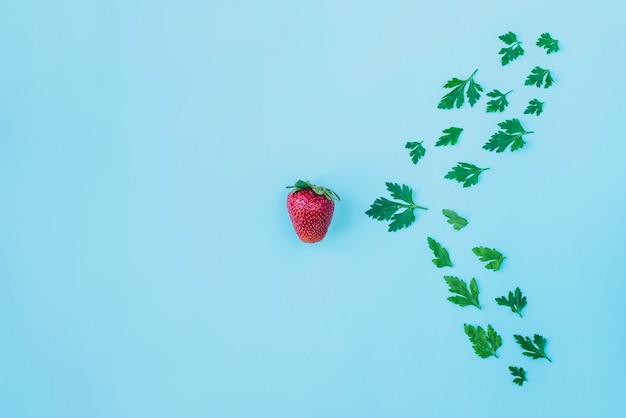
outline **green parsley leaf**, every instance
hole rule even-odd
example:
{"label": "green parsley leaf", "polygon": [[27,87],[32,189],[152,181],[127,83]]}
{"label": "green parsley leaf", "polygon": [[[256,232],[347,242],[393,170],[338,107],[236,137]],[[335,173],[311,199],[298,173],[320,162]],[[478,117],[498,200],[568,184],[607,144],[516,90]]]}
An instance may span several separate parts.
{"label": "green parsley leaf", "polygon": [[514,119],[506,120],[497,125],[501,128],[499,131],[492,135],[488,142],[483,147],[483,149],[500,153],[506,150],[509,145],[512,152],[517,150],[523,148],[526,143],[523,138],[524,135],[534,133],[533,131],[525,131],[519,120],[515,118]]}
{"label": "green parsley leaf", "polygon": [[474,77],[478,70],[477,68],[468,79],[462,80],[455,77],[449,80],[443,87],[453,89],[443,97],[439,103],[438,108],[443,109],[453,109],[454,107],[459,108],[463,105],[465,96],[466,96],[471,107],[479,100],[480,94],[483,90],[482,86],[474,81]]}
{"label": "green parsley leaf", "polygon": [[513,90],[508,91],[507,93],[503,93],[496,89],[495,89],[488,93],[487,92],[487,96],[493,98],[487,103],[487,107],[486,109],[487,113],[498,112],[503,112],[509,104],[507,99],[507,95],[511,93]]}
{"label": "green parsley leaf", "polygon": [[536,43],[536,45],[545,49],[547,54],[551,54],[551,53],[559,51],[559,40],[553,39],[549,33],[542,33]]}
{"label": "green parsley leaf", "polygon": [[547,340],[540,335],[534,334],[533,340],[531,341],[530,337],[524,337],[520,335],[514,335],[514,338],[524,351],[522,354],[526,356],[530,357],[534,359],[544,358],[551,362],[552,361],[545,352],[545,347]]}
{"label": "green parsley leaf", "polygon": [[520,386],[524,385],[523,384],[523,382],[527,381],[526,374],[525,370],[521,367],[509,366],[510,374],[516,378],[512,381]]}
{"label": "green parsley leaf", "polygon": [[491,356],[498,358],[496,352],[502,345],[502,339],[493,328],[491,325],[488,325],[487,333],[481,326],[475,327],[464,323],[464,329],[472,344],[475,352],[480,358],[487,358]]}
{"label": "green parsley leaf", "polygon": [[423,141],[419,142],[407,142],[405,146],[405,148],[410,149],[410,155],[412,160],[414,164],[417,164],[420,159],[425,155],[426,149],[422,146]]}
{"label": "green parsley leaf", "polygon": [[524,50],[521,45],[522,42],[518,40],[516,34],[509,32],[503,35],[498,38],[510,47],[500,49],[499,54],[502,55],[501,59],[502,67],[508,64],[512,61],[518,58],[524,54]]}
{"label": "green parsley leaf", "polygon": [[445,217],[448,218],[447,222],[452,225],[455,230],[459,230],[463,228],[468,225],[468,220],[458,215],[455,211],[448,209],[443,209],[442,212]]}
{"label": "green parsley leaf", "polygon": [[455,276],[444,276],[444,278],[449,287],[449,292],[458,294],[455,296],[451,296],[446,298],[451,302],[463,307],[472,305],[481,310],[481,307],[478,299],[479,293],[478,287],[475,277],[470,281],[469,290],[467,283]]}
{"label": "green parsley leaf", "polygon": [[469,187],[477,184],[479,179],[480,174],[484,171],[489,170],[489,168],[480,168],[472,164],[463,162],[459,162],[455,167],[444,176],[444,178],[449,179],[456,180],[460,183],[463,183],[463,187]]}
{"label": "green parsley leaf", "polygon": [[[372,218],[383,221],[391,220],[388,231],[393,232],[411,225],[415,220],[414,209],[422,209],[426,210],[426,208],[415,204],[413,200],[413,190],[408,186],[403,184],[402,186],[396,183],[387,182],[386,185],[393,199],[399,200],[402,202],[392,201],[383,197],[377,199],[365,213]],[[403,211],[397,212],[403,209]]]}
{"label": "green parsley leaf", "polygon": [[537,66],[531,70],[531,74],[526,78],[525,85],[534,85],[538,87],[544,86],[544,88],[548,88],[553,85],[554,81],[552,77],[549,69],[544,69],[538,66]]}
{"label": "green parsley leaf", "polygon": [[504,296],[499,297],[495,299],[498,305],[511,307],[512,312],[517,313],[521,318],[522,316],[521,310],[526,306],[527,302],[526,296],[523,296],[518,286],[513,293],[511,290],[508,294],[508,298]]}
{"label": "green parsley leaf", "polygon": [[427,237],[428,244],[429,248],[433,251],[435,257],[432,261],[436,267],[440,268],[445,267],[453,267],[448,251],[439,243],[431,237]]}
{"label": "green parsley leaf", "polygon": [[546,102],[542,102],[535,98],[535,99],[530,100],[528,105],[524,112],[524,114],[536,114],[538,117],[543,111],[543,106]]}
{"label": "green parsley leaf", "polygon": [[494,271],[494,272],[499,270],[503,261],[506,257],[503,256],[500,252],[493,248],[489,248],[480,246],[472,249],[475,255],[479,256],[479,260],[484,262],[489,261],[485,266],[486,269],[490,269]]}
{"label": "green parsley leaf", "polygon": [[441,146],[454,145],[457,143],[461,133],[464,130],[461,128],[455,127],[451,127],[443,130],[444,135],[441,136],[436,143],[435,146]]}

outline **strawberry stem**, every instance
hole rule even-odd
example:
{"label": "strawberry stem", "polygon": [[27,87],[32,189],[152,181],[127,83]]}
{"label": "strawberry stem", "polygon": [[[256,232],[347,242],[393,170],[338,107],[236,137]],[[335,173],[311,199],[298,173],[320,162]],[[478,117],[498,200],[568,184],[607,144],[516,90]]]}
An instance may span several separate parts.
{"label": "strawberry stem", "polygon": [[320,186],[318,186],[308,181],[299,180],[292,186],[288,186],[285,188],[294,189],[289,193],[294,193],[298,191],[312,189],[316,194],[325,196],[328,200],[341,200],[339,196],[335,192],[330,189]]}

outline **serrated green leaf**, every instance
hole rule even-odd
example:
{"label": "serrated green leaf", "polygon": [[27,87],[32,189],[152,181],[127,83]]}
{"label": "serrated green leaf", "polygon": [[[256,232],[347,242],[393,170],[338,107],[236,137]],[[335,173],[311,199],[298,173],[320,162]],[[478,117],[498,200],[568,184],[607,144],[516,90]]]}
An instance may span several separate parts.
{"label": "serrated green leaf", "polygon": [[472,164],[463,162],[460,162],[454,167],[443,178],[455,180],[463,184],[463,187],[469,187],[477,184],[481,173],[490,169],[488,168],[480,168]]}
{"label": "serrated green leaf", "polygon": [[470,282],[469,289],[466,282],[455,276],[444,276],[444,279],[449,287],[449,291],[457,295],[448,297],[449,301],[463,307],[472,305],[481,310],[481,307],[478,299],[479,295],[479,290],[475,277]]}
{"label": "serrated green leaf", "polygon": [[544,86],[544,88],[548,88],[553,85],[554,81],[552,77],[549,69],[544,69],[538,66],[536,66],[531,70],[531,74],[527,78],[524,85],[534,85],[538,87]]}
{"label": "serrated green leaf", "polygon": [[394,232],[400,229],[409,227],[416,219],[414,212],[415,209],[421,209],[426,210],[427,208],[415,204],[413,200],[413,192],[411,188],[405,184],[401,185],[397,183],[386,182],[387,189],[390,193],[392,198],[400,201],[393,201],[384,197],[377,198],[365,214],[374,219],[382,221],[392,221],[389,225],[388,232]]}
{"label": "serrated green leaf", "polygon": [[521,367],[509,366],[510,373],[516,378],[512,381],[520,386],[524,385],[523,384],[523,382],[527,381],[526,374],[525,370]]}
{"label": "serrated green leaf", "polygon": [[478,256],[480,261],[484,262],[488,262],[485,266],[486,269],[490,269],[494,271],[494,272],[499,270],[503,261],[506,257],[503,256],[499,251],[494,248],[490,248],[479,246],[472,249],[473,253]]}
{"label": "serrated green leaf", "polygon": [[454,127],[450,127],[443,130],[444,135],[441,136],[435,144],[435,146],[440,146],[455,145],[458,141],[459,137],[463,130],[462,128]]}
{"label": "serrated green leaf", "polygon": [[495,89],[488,93],[487,92],[487,96],[492,98],[492,100],[488,101],[486,109],[487,113],[499,112],[503,112],[509,104],[507,97],[513,90],[511,90],[506,93],[502,93],[497,89]]}
{"label": "serrated green leaf", "polygon": [[480,326],[475,327],[464,323],[464,329],[472,344],[473,349],[478,356],[482,358],[487,358],[493,356],[497,358],[497,349],[502,346],[502,339],[493,328],[490,324],[488,327],[487,332]]}
{"label": "serrated green leaf", "polygon": [[542,102],[537,99],[534,99],[530,100],[528,105],[524,112],[524,114],[536,114],[538,117],[543,111],[543,106],[546,102]]}
{"label": "serrated green leaf", "polygon": [[523,296],[521,291],[518,286],[513,293],[511,290],[508,294],[508,298],[504,296],[499,297],[495,299],[498,305],[510,307],[512,311],[522,317],[522,309],[526,306],[527,302],[527,297]]}
{"label": "serrated green leaf", "polygon": [[441,100],[438,106],[441,109],[453,109],[454,107],[459,108],[464,104],[465,96],[467,96],[468,102],[473,107],[480,97],[480,92],[483,91],[482,86],[474,81],[474,77],[478,70],[475,70],[468,79],[464,80],[454,77],[444,84],[444,88],[453,89],[445,95]]}
{"label": "serrated green leaf", "polygon": [[549,33],[542,33],[536,43],[536,45],[545,49],[547,54],[555,53],[555,52],[559,51],[559,40],[553,39]]}
{"label": "serrated green leaf", "polygon": [[447,218],[447,222],[452,225],[455,230],[459,230],[463,228],[468,225],[468,221],[464,218],[459,215],[454,211],[449,209],[443,209],[442,211],[443,215]]}
{"label": "serrated green leaf", "polygon": [[529,337],[524,337],[520,335],[514,335],[515,339],[522,349],[524,350],[522,354],[531,358],[536,359],[544,358],[551,362],[552,361],[545,352],[545,347],[547,340],[542,336],[535,333],[532,341]]}
{"label": "serrated green leaf", "polygon": [[509,47],[504,47],[500,49],[499,53],[501,56],[501,63],[503,67],[523,55],[525,51],[521,46],[522,42],[518,40],[516,35],[512,31],[498,37]]}
{"label": "serrated green leaf", "polygon": [[417,164],[421,158],[425,155],[426,151],[426,150],[423,145],[423,141],[419,141],[421,142],[407,142],[404,147],[410,150],[410,154],[413,164]]}
{"label": "serrated green leaf", "polygon": [[431,237],[427,237],[428,247],[433,251],[435,258],[431,260],[435,266],[439,268],[446,267],[453,267],[448,251],[439,243]]}
{"label": "serrated green leaf", "polygon": [[493,134],[487,143],[482,148],[491,151],[498,153],[504,152],[510,145],[511,152],[515,151],[524,147],[525,143],[523,136],[535,132],[524,130],[519,119],[513,118],[515,119],[506,120],[498,124],[501,130]]}

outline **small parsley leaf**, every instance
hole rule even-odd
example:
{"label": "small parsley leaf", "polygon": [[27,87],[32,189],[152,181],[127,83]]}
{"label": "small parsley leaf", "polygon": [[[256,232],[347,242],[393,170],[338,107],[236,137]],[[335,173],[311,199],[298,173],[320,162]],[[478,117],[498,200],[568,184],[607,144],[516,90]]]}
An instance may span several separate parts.
{"label": "small parsley leaf", "polygon": [[526,296],[523,296],[518,286],[514,292],[509,291],[508,298],[504,296],[499,297],[495,299],[498,305],[511,307],[512,312],[517,313],[521,318],[522,316],[521,310],[526,306],[527,302]]}
{"label": "small parsley leaf", "polygon": [[544,86],[544,88],[548,88],[553,85],[554,81],[552,77],[549,69],[544,69],[538,66],[536,66],[531,70],[531,74],[527,78],[524,84],[527,85],[534,85],[538,87]]}
{"label": "small parsley leaf", "polygon": [[448,251],[439,243],[431,237],[427,237],[428,244],[429,248],[433,251],[435,258],[431,260],[437,268],[449,267],[453,267]]}
{"label": "small parsley leaf", "polygon": [[405,148],[410,149],[410,155],[412,160],[414,164],[417,164],[421,158],[425,155],[426,150],[423,145],[423,141],[419,141],[421,142],[407,142],[405,146]]}
{"label": "small parsley leaf", "polygon": [[516,378],[512,380],[514,381],[513,382],[520,386],[523,386],[523,382],[527,381],[526,374],[525,370],[521,367],[509,366],[510,374]]}
{"label": "small parsley leaf", "polygon": [[542,102],[535,98],[535,99],[530,100],[528,105],[524,112],[524,114],[536,114],[538,117],[543,111],[543,106],[546,102]]}
{"label": "small parsley leaf", "polygon": [[544,358],[551,362],[552,361],[545,352],[545,347],[547,340],[542,336],[535,333],[532,341],[529,337],[524,337],[520,335],[514,335],[515,339],[522,349],[525,350],[522,354],[531,358],[536,359]]}
{"label": "small parsley leaf", "polygon": [[488,262],[485,266],[486,269],[490,269],[494,271],[494,272],[499,270],[503,261],[506,257],[501,254],[500,252],[493,248],[489,248],[480,246],[478,247],[474,247],[472,250],[475,255],[478,256],[480,261],[484,262]]}
{"label": "small parsley leaf", "polygon": [[546,53],[549,54],[559,51],[559,40],[553,39],[549,33],[542,33],[536,43],[537,46],[542,47],[546,49]]}
{"label": "small parsley leaf", "polygon": [[[415,220],[414,209],[422,209],[426,210],[426,208],[415,204],[413,200],[413,190],[408,186],[403,184],[402,186],[396,183],[387,182],[386,185],[393,199],[399,200],[402,202],[393,201],[383,197],[377,199],[365,213],[372,218],[383,221],[392,221],[389,225],[388,231],[393,232],[411,225]],[[397,212],[403,209],[401,212]]]}
{"label": "small parsley leaf", "polygon": [[484,171],[489,170],[489,168],[480,168],[472,164],[463,162],[459,162],[455,167],[444,176],[444,178],[449,179],[456,180],[460,183],[463,183],[463,187],[469,187],[477,184],[479,179],[480,174]]}
{"label": "small parsley leaf", "polygon": [[507,93],[503,93],[497,89],[495,89],[488,93],[487,92],[487,96],[492,98],[492,100],[488,101],[486,109],[487,113],[499,112],[503,112],[509,104],[507,99],[507,95],[511,93],[513,90],[508,91]]}
{"label": "small parsley leaf", "polygon": [[444,135],[441,136],[435,144],[435,146],[441,146],[454,145],[457,143],[461,133],[464,130],[461,128],[455,127],[451,127],[443,130]]}
{"label": "small parsley leaf", "polygon": [[471,279],[469,287],[465,281],[455,276],[444,276],[444,278],[449,287],[449,291],[452,293],[456,293],[457,295],[446,298],[451,302],[463,307],[472,305],[481,310],[481,307],[478,299],[479,293],[478,286],[475,278]]}
{"label": "small parsley leaf", "polygon": [[499,39],[505,43],[509,47],[504,47],[500,49],[499,54],[502,55],[501,60],[502,67],[508,64],[512,61],[518,58],[524,54],[524,50],[521,45],[522,42],[518,40],[516,34],[509,32],[503,35],[499,36]]}
{"label": "small parsley leaf", "polygon": [[514,118],[499,123],[498,125],[501,129],[492,135],[488,142],[483,147],[483,149],[500,153],[506,150],[510,145],[510,151],[515,151],[524,147],[526,142],[523,138],[524,135],[534,133],[533,131],[526,131],[523,127],[518,119]]}
{"label": "small parsley leaf", "polygon": [[486,331],[480,326],[475,327],[464,323],[464,329],[472,344],[473,349],[478,356],[482,358],[487,358],[491,356],[498,358],[496,352],[502,345],[502,339],[493,328],[490,324]]}
{"label": "small parsley leaf", "polygon": [[468,79],[462,80],[455,77],[449,80],[444,86],[445,88],[453,89],[445,95],[441,100],[438,106],[441,109],[453,109],[454,107],[459,108],[464,104],[465,96],[466,96],[471,107],[480,99],[480,94],[483,90],[482,86],[474,81],[474,77],[478,70],[477,68]]}
{"label": "small parsley leaf", "polygon": [[459,230],[463,228],[468,225],[468,221],[464,218],[459,215],[454,211],[449,209],[443,209],[442,211],[443,215],[447,218],[447,222],[452,225],[455,230]]}

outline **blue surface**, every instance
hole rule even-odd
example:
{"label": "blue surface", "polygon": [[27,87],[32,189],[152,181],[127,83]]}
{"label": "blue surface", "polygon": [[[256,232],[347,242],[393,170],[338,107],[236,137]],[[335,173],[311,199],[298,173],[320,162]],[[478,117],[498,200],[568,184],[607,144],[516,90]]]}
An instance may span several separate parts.
{"label": "blue surface", "polygon": [[[426,2],[158,1],[24,1],[0,3],[0,386],[0,417],[528,417],[624,417],[626,380],[625,323],[626,217],[624,115],[626,34],[622,1],[600,1],[584,6],[569,2]],[[302,245],[291,228],[285,207],[286,187],[300,178],[330,187],[342,197],[327,237],[320,244]],[[385,195],[385,181],[410,184],[419,203],[428,207],[411,228],[394,233],[363,214],[376,197]],[[478,67],[477,80],[486,89],[514,90],[505,114],[485,114],[486,97],[473,108],[445,111],[437,109],[446,79],[467,76]],[[514,117],[534,132],[521,152],[496,154],[480,149],[502,120]],[[464,323],[492,325],[505,339],[498,358],[478,359],[462,330]],[[479,280],[483,311],[449,304],[443,274]],[[442,176],[459,160],[490,167],[476,187],[466,189]],[[523,357],[511,335],[544,334],[553,363]],[[506,67],[499,66],[500,35],[510,30],[519,34],[527,53]],[[530,300],[523,319],[495,304],[494,299],[519,285]],[[486,271],[469,249],[477,245],[496,247],[507,255],[501,272]],[[425,237],[432,236],[449,249],[455,268],[439,270],[433,266]],[[535,64],[551,68],[557,83],[548,90],[522,85]],[[442,130],[453,125],[465,128],[457,147],[432,147]],[[562,51],[548,56],[533,43],[546,30],[561,41]],[[442,208],[451,208],[470,219],[469,227],[455,232],[440,214]],[[428,153],[417,166],[412,165],[403,144],[423,140]],[[513,384],[507,369],[511,364],[526,368],[529,381],[522,387]],[[540,118],[521,114],[533,96],[547,102]]]}

